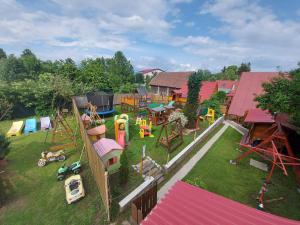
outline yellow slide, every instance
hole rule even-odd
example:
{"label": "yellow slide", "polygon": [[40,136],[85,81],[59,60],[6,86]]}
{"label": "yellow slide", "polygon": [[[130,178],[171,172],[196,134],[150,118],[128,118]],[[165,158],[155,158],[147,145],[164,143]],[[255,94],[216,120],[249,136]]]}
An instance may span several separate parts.
{"label": "yellow slide", "polygon": [[14,121],[11,127],[7,133],[6,136],[9,137],[16,136],[20,136],[22,134],[22,130],[24,126],[24,122],[22,121],[16,121],[15,123]]}

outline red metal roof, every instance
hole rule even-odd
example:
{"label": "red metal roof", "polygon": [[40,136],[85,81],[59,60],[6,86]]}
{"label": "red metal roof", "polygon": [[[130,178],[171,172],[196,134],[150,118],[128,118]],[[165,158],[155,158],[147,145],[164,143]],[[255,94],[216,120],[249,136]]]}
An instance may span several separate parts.
{"label": "red metal roof", "polygon": [[254,108],[256,109],[251,109],[248,111],[245,119],[244,122],[251,123],[273,123],[275,122],[271,114],[268,112],[258,108]]}
{"label": "red metal roof", "polygon": [[[204,100],[210,99],[210,98],[217,90],[217,82],[213,81],[203,81],[199,93],[199,97],[200,103],[203,103]],[[186,82],[179,90],[173,90],[174,93],[181,94],[181,98],[182,97],[186,98],[188,93],[188,86]]]}
{"label": "red metal roof", "polygon": [[216,92],[217,92],[217,82],[215,81],[204,81],[203,80],[202,85],[200,89],[199,95],[200,103],[203,103],[203,101],[210,99],[211,96]]}
{"label": "red metal roof", "polygon": [[215,225],[221,225],[225,224],[236,225],[283,225],[299,225],[300,222],[284,218],[264,212],[218,195],[186,183],[181,181],[178,181],[158,204],[154,208],[141,224],[146,225]]}
{"label": "red metal roof", "polygon": [[250,110],[251,109],[256,108],[257,102],[254,101],[254,98],[258,95],[262,94],[263,93],[263,89],[262,84],[265,82],[271,81],[274,77],[279,76],[279,72],[243,72],[240,79],[236,92],[233,98],[229,109],[228,114],[233,115],[240,116],[244,116],[246,111]]}

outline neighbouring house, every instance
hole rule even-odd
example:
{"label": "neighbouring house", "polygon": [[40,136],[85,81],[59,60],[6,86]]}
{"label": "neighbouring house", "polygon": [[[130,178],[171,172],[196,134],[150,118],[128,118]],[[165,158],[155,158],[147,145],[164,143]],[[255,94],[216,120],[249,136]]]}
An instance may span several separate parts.
{"label": "neighbouring house", "polygon": [[145,69],[138,72],[142,74],[143,74],[143,75],[145,79],[148,75],[150,78],[156,75],[161,72],[165,72],[164,71],[158,68],[153,68],[155,69]]}
{"label": "neighbouring house", "polygon": [[228,112],[229,117],[241,121],[247,111],[251,109],[255,109],[258,103],[254,100],[256,96],[263,94],[263,89],[262,84],[266,82],[270,82],[274,78],[279,76],[279,72],[243,72],[240,79],[239,83],[231,102]]}
{"label": "neighbouring house", "polygon": [[147,215],[141,224],[143,225],[166,224],[235,224],[252,225],[254,224],[267,225],[271,224],[276,225],[288,224],[293,225],[299,224],[299,221],[292,220],[271,214],[248,206],[200,188],[178,180],[172,188],[168,192],[157,204],[148,215],[143,210],[143,213]]}
{"label": "neighbouring house", "polygon": [[120,163],[120,159],[121,155],[123,152],[123,147],[118,144],[115,140],[106,138],[102,138],[93,144],[94,148],[99,156],[101,158],[105,165],[109,174],[116,173],[119,169],[121,164]]}
{"label": "neighbouring house", "polygon": [[190,76],[193,72],[192,71],[188,72],[161,72],[156,75],[150,82],[150,86],[152,94],[169,96],[172,92],[172,91],[181,89],[183,85],[187,84],[187,82]]}

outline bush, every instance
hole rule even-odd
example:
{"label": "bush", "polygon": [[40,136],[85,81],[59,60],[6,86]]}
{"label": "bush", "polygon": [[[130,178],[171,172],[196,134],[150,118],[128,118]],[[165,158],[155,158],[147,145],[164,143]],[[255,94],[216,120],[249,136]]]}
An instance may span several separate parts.
{"label": "bush", "polygon": [[169,122],[173,121],[179,118],[180,118],[181,124],[183,128],[187,125],[188,121],[187,117],[183,114],[185,113],[179,112],[174,111],[174,112],[171,113],[168,119]]}
{"label": "bush", "polygon": [[10,146],[10,141],[4,136],[6,135],[0,134],[0,160],[3,160],[7,154],[8,154],[10,149],[9,144]]}
{"label": "bush", "polygon": [[123,185],[127,183],[129,176],[129,165],[127,155],[125,150],[124,150],[120,158],[120,163],[121,165],[119,171],[119,180],[121,185]]}

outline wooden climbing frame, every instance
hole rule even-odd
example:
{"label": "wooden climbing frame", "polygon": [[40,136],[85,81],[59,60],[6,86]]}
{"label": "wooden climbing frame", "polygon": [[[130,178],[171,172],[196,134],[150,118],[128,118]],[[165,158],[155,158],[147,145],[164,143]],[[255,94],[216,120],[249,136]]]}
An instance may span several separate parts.
{"label": "wooden climbing frame", "polygon": [[[159,135],[156,142],[156,146],[158,146],[159,143],[165,147],[167,148],[169,154],[170,153],[172,152],[183,143],[183,130],[180,118],[177,119],[172,121],[164,123],[161,128]],[[178,138],[179,140],[179,142],[175,144],[174,143]],[[164,132],[165,136],[162,137],[162,136]],[[170,132],[169,130],[170,127]]]}
{"label": "wooden climbing frame", "polygon": [[88,106],[88,111],[90,114],[91,123],[95,123],[97,121],[101,121],[101,119],[97,112],[97,106],[93,105],[89,102],[87,106]]}
{"label": "wooden climbing frame", "polygon": [[[262,186],[258,196],[259,204],[259,208],[264,209],[264,196],[267,191],[267,188],[271,181],[272,176],[276,167],[282,170],[285,175],[288,175],[287,171],[286,166],[292,166],[294,172],[296,176],[298,187],[300,187],[300,159],[296,158],[290,145],[287,136],[283,130],[280,123],[275,123],[262,134],[261,133],[262,141],[256,145],[251,142],[250,139],[245,136],[241,141],[240,146],[241,149],[248,149],[235,159],[230,161],[232,164],[236,164],[236,162],[240,160],[253,153],[257,154],[264,159],[271,162],[271,169],[265,181]],[[283,150],[286,150],[287,154],[283,154]]]}

